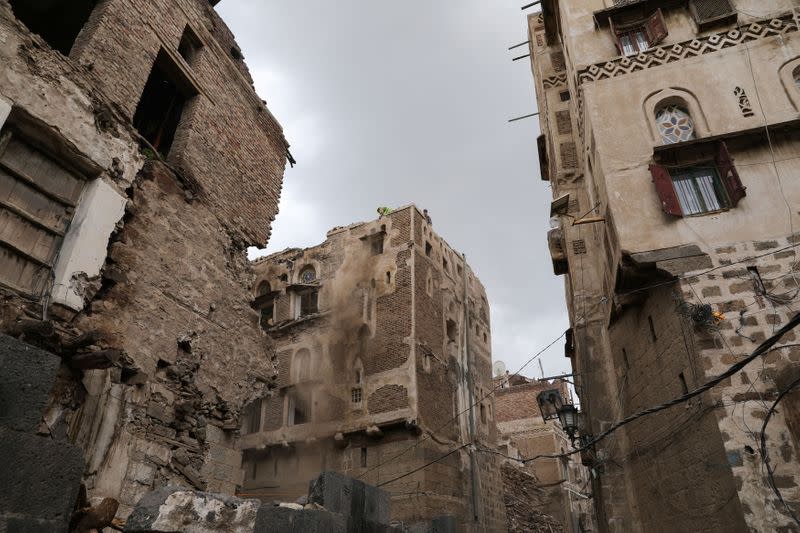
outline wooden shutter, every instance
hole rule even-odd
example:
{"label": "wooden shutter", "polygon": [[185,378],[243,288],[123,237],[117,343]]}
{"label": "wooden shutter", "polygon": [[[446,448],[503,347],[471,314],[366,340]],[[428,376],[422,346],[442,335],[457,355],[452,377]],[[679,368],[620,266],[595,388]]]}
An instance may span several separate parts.
{"label": "wooden shutter", "polygon": [[619,34],[616,26],[612,18],[609,18],[609,26],[612,37],[617,47],[619,52],[624,55],[624,51],[621,43]]}
{"label": "wooden shutter", "polygon": [[668,34],[666,23],[665,23],[661,9],[659,9],[647,19],[645,26],[649,39],[649,44],[653,46],[661,42]]}
{"label": "wooden shutter", "polygon": [[657,193],[661,202],[662,210],[666,213],[675,216],[682,216],[682,212],[679,201],[674,188],[670,174],[666,167],[656,164],[651,164],[649,168],[652,176],[652,180],[655,185]]}
{"label": "wooden shutter", "polygon": [[720,142],[718,148],[718,152],[715,160],[720,179],[727,192],[730,202],[730,207],[735,207],[738,203],[746,194],[746,189],[742,184],[729,153],[725,142]]}
{"label": "wooden shutter", "polygon": [[84,184],[83,179],[16,135],[6,134],[0,144],[5,144],[5,149],[0,148],[0,283],[26,294],[37,296],[41,295],[45,287]]}

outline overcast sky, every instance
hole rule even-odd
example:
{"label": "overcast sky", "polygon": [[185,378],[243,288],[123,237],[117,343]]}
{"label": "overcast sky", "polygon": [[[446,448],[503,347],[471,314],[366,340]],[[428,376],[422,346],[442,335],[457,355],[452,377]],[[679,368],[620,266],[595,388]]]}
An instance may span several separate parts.
{"label": "overcast sky", "polygon": [[[486,288],[491,308],[494,361],[503,360],[512,372],[568,327],[563,292],[563,278],[554,276],[545,241],[551,194],[546,182],[541,181],[536,152],[537,118],[508,123],[508,119],[535,111],[535,97],[529,62],[510,59],[527,51],[524,46],[509,53],[507,47],[527,40],[524,0],[414,0],[399,2],[380,0],[223,0],[217,8],[237,37],[260,94],[283,127],[298,165],[286,171],[280,208],[268,252],[322,243],[329,228],[376,217],[376,207],[415,204],[430,211],[436,231],[463,254]],[[561,340],[542,357],[546,375],[570,371]],[[522,373],[539,376],[538,363],[533,363]]]}

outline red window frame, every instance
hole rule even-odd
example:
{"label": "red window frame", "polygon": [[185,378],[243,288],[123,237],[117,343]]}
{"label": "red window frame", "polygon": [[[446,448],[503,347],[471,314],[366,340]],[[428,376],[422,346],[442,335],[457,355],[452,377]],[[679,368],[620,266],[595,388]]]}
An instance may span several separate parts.
{"label": "red window frame", "polygon": [[[732,208],[737,206],[740,200],[746,196],[746,188],[741,181],[725,142],[719,142],[714,160],[705,163],[715,165],[719,178],[728,198],[727,207]],[[672,176],[668,167],[658,164],[651,164],[649,167],[654,185],[660,200],[662,209],[666,214],[678,217],[684,217],[674,185]]]}

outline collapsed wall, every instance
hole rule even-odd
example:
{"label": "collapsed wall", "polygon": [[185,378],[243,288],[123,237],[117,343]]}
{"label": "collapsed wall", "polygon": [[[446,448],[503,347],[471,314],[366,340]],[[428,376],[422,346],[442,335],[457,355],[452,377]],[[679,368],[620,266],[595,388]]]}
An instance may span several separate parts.
{"label": "collapsed wall", "polygon": [[56,441],[72,443],[82,448],[86,465],[83,480],[90,504],[108,496],[120,502],[118,516],[124,518],[143,494],[166,484],[233,493],[241,481],[240,456],[234,445],[241,406],[268,392],[274,378],[273,350],[248,302],[253,273],[245,255],[248,245],[265,245],[276,211],[288,149],[280,127],[257,95],[232,36],[207,0],[156,1],[130,0],[76,3],[61,27],[51,25],[57,7],[0,0],[0,218],[0,331],[60,356],[60,368],[38,432]]}

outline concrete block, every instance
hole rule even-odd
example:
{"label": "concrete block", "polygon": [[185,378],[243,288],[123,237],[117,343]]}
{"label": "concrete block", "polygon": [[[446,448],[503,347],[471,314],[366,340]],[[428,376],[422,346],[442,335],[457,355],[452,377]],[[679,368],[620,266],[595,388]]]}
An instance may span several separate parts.
{"label": "concrete block", "polygon": [[83,452],[77,447],[38,436],[0,428],[0,440],[3,450],[3,467],[0,472],[0,517],[5,517],[9,525],[9,531],[46,531],[53,532],[66,531],[69,519],[75,505],[84,468]]}
{"label": "concrete block", "polygon": [[255,526],[254,533],[342,533],[354,531],[348,528],[346,518],[340,514],[325,511],[306,509],[298,510],[282,507],[273,507],[264,505],[259,509]]}
{"label": "concrete block", "polygon": [[375,526],[387,526],[389,522],[390,500],[389,493],[378,488],[335,472],[324,472],[315,480],[311,482],[309,492],[309,501],[317,504],[332,512],[342,514],[346,519],[349,532],[363,532],[382,531]]}
{"label": "concrete block", "polygon": [[32,433],[37,430],[60,364],[60,358],[52,353],[47,352],[5,335],[0,334],[0,397],[0,425],[19,431]]}

